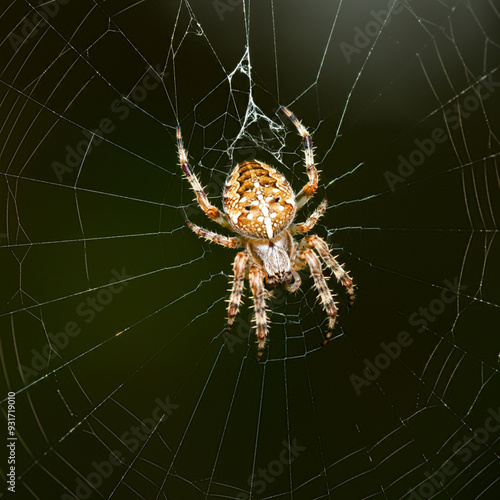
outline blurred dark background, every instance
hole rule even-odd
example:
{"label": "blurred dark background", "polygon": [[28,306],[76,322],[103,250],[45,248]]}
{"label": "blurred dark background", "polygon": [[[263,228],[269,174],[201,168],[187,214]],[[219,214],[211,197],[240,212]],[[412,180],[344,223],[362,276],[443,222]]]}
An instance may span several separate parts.
{"label": "blurred dark background", "polygon": [[[499,189],[500,18],[493,2],[453,1],[247,2],[60,1],[41,3],[15,0],[3,8],[1,23],[0,129],[2,298],[0,312],[2,360],[6,383],[0,399],[5,417],[7,391],[16,391],[16,498],[188,498],[378,498],[498,498],[499,486],[498,374],[499,264],[497,233]],[[338,295],[339,317],[332,341],[320,349],[327,322],[307,272],[301,290],[291,297],[278,290],[270,302],[271,334],[262,362],[257,363],[250,297],[246,297],[231,337],[225,338],[226,304],[234,251],[200,241],[185,225],[186,219],[227,235],[201,213],[177,164],[175,128],[180,123],[193,168],[218,206],[225,177],[237,162],[256,157],[277,167],[298,191],[306,181],[300,137],[278,107],[288,105],[312,132],[321,188],[299,216],[305,219],[325,196],[330,208],[314,231],[330,243],[357,285],[357,298],[353,308],[334,278],[328,284]]]}

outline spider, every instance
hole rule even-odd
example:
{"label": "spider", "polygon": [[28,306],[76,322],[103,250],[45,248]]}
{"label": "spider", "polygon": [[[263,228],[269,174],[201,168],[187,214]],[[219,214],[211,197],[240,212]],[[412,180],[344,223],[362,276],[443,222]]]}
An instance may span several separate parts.
{"label": "spider", "polygon": [[322,345],[326,345],[332,334],[337,316],[337,308],[323,272],[321,260],[331,270],[339,282],[345,287],[352,306],[354,299],[354,287],[352,279],[332,255],[326,242],[317,235],[307,236],[296,242],[293,237],[310,231],[327,209],[327,201],[323,200],[309,218],[304,223],[293,223],[296,212],[301,209],[314,194],[318,186],[318,173],[314,163],[312,136],[290,110],[282,105],[281,109],[292,122],[302,137],[308,181],[296,196],[286,178],[272,167],[256,160],[243,162],[235,166],[226,180],[223,196],[223,213],[210,202],[197,176],[193,174],[183,142],[180,127],[177,127],[177,146],[180,165],[196,196],[199,206],[208,217],[222,226],[236,232],[237,236],[228,237],[187,222],[190,229],[201,238],[228,248],[245,248],[236,255],[233,264],[234,274],[228,308],[227,334],[233,324],[239,311],[246,278],[249,282],[254,302],[254,318],[258,348],[257,361],[261,358],[268,333],[266,301],[272,290],[281,284],[289,292],[296,292],[302,283],[298,272],[308,265],[323,306],[329,318],[328,329]]}

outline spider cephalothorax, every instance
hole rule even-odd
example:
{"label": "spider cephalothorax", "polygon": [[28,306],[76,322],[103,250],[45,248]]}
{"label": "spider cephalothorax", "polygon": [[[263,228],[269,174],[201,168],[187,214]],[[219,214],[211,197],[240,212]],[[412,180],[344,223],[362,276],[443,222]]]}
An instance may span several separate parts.
{"label": "spider cephalothorax", "polygon": [[256,160],[243,162],[234,168],[227,179],[223,196],[224,213],[210,203],[199,180],[192,172],[182,140],[180,128],[176,129],[180,164],[195,193],[200,206],[207,216],[219,224],[236,232],[238,236],[231,237],[223,236],[190,223],[189,227],[199,236],[209,241],[231,248],[244,247],[236,256],[233,264],[234,278],[228,309],[228,332],[234,321],[240,306],[245,278],[249,280],[255,304],[255,316],[259,360],[265,344],[268,331],[266,309],[267,292],[282,284],[290,293],[295,291],[302,285],[298,272],[308,265],[324,308],[329,316],[329,325],[324,344],[331,338],[337,313],[337,308],[322,271],[321,259],[348,291],[351,305],[354,299],[354,286],[349,275],[331,254],[326,242],[317,235],[307,236],[299,242],[294,241],[293,236],[310,231],[327,208],[325,199],[304,223],[293,223],[295,215],[312,196],[317,189],[318,175],[314,162],[312,140],[307,130],[287,108],[282,107],[283,112],[291,119],[302,137],[308,182],[296,196],[286,178],[273,168]]}

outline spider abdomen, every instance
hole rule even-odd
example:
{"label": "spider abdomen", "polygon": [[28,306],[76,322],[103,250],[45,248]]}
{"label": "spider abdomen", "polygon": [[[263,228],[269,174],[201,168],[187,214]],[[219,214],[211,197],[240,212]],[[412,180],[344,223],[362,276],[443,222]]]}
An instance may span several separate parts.
{"label": "spider abdomen", "polygon": [[225,186],[223,201],[224,205],[224,210],[233,229],[240,234],[253,238],[263,238],[272,239],[290,225],[295,215],[296,207],[295,198],[292,188],[284,176],[271,167],[261,162],[253,160],[241,163],[236,166],[229,176]]}

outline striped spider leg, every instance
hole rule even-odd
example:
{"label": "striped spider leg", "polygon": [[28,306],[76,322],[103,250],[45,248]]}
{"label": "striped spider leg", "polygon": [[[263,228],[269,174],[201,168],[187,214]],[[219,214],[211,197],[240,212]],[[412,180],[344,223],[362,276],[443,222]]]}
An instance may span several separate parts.
{"label": "striped spider leg", "polygon": [[208,217],[224,227],[230,227],[226,217],[219,209],[210,203],[202,185],[197,177],[193,172],[188,161],[188,152],[184,149],[180,126],[176,131],[178,154],[180,165],[196,196],[198,203],[203,211]]}
{"label": "striped spider leg", "polygon": [[352,307],[354,300],[354,286],[351,278],[331,253],[326,242],[317,235],[311,235],[302,239],[298,247],[295,259],[294,268],[298,271],[302,270],[308,265],[320,300],[329,317],[329,321],[328,328],[323,345],[326,345],[332,334],[335,324],[338,310],[337,304],[334,300],[335,295],[330,290],[323,272],[321,259],[334,274],[339,282],[345,287]]}
{"label": "striped spider leg", "polygon": [[314,161],[314,156],[312,138],[308,131],[289,109],[282,105],[281,110],[288,116],[295,126],[299,134],[303,139],[303,148],[305,156],[305,164],[308,177],[308,182],[301,190],[296,197],[297,210],[301,209],[309,199],[313,196],[317,189],[318,185],[318,173]]}

